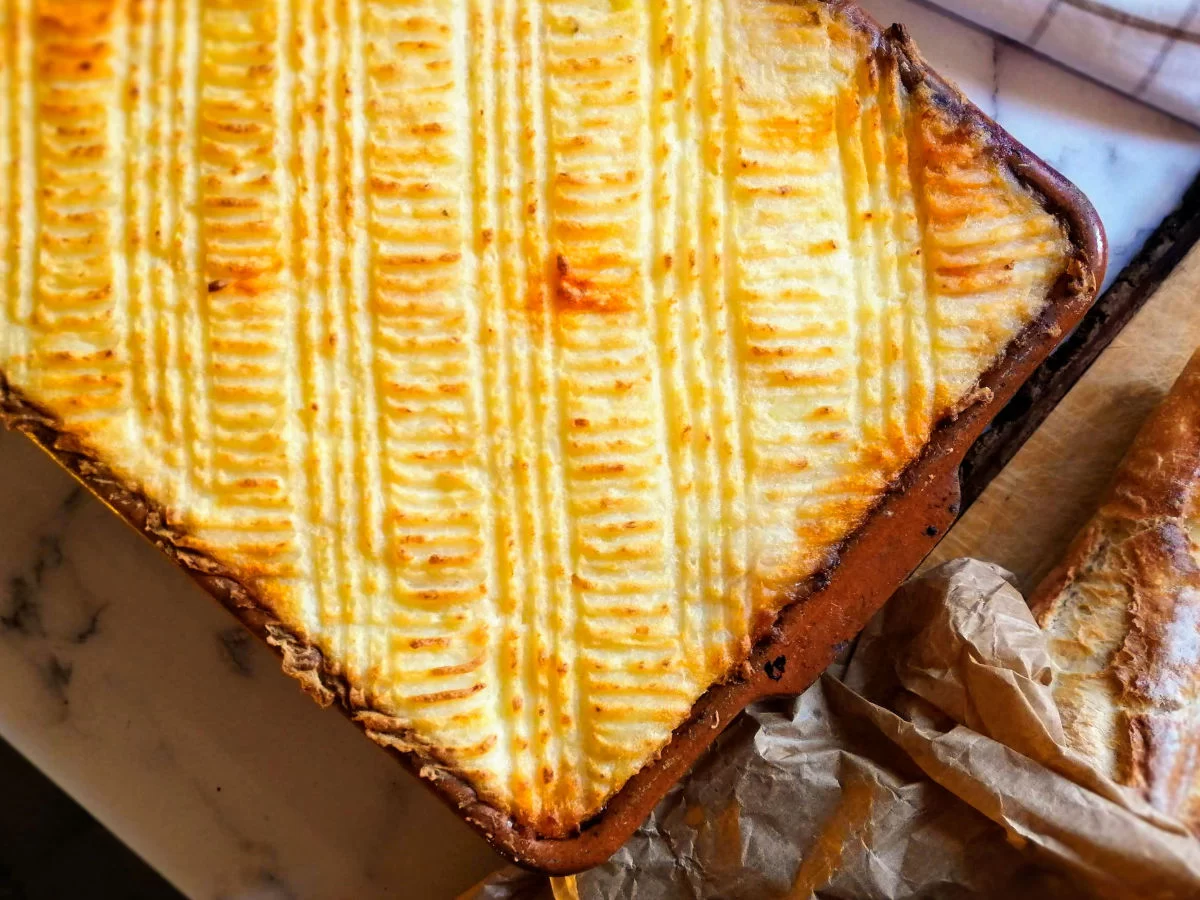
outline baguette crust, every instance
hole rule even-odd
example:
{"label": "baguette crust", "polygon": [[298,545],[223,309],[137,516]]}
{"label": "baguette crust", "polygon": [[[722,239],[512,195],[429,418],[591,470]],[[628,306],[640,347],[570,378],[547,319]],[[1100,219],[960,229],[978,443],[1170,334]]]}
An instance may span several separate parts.
{"label": "baguette crust", "polygon": [[1062,563],[1048,575],[1031,600],[1035,615],[1051,636],[1050,648],[1058,669],[1055,692],[1070,743],[1121,782],[1139,789],[1155,807],[1184,820],[1194,832],[1200,833],[1200,595],[1198,496],[1200,492],[1200,352],[1194,355],[1159,408],[1147,420],[1121,464],[1100,509],[1072,545]]}

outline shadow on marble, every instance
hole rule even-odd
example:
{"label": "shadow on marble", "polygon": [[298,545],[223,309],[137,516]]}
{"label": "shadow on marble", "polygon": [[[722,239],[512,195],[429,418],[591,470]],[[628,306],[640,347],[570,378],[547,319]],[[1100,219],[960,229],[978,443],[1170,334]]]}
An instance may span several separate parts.
{"label": "shadow on marble", "polygon": [[124,900],[182,900],[178,892],[9,745],[0,740],[0,864],[0,899],[5,900],[57,900],[68,897],[120,897]]}

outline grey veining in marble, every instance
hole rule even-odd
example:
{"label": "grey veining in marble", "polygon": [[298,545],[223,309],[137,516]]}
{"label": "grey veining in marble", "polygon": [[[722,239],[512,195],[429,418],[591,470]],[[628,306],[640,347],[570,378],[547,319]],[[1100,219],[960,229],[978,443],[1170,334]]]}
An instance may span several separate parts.
{"label": "grey veining in marble", "polygon": [[0,433],[0,586],[0,731],[190,895],[205,897],[321,897],[448,896],[471,883],[498,863],[493,853],[405,771],[340,716],[317,708],[280,669],[274,657],[142,539],[119,523],[19,434]]}

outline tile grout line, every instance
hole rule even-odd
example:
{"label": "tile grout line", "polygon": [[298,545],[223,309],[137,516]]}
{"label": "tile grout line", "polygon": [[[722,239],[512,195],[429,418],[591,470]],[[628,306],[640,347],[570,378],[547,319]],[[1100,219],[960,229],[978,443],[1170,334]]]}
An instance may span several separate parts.
{"label": "tile grout line", "polygon": [[1176,26],[1177,32],[1168,36],[1146,72],[1132,91],[1133,95],[1140,98],[1154,83],[1167,59],[1170,54],[1180,42],[1179,34],[1186,33],[1187,27],[1200,11],[1200,0],[1193,0],[1185,9]]}
{"label": "tile grout line", "polygon": [[1031,47],[1035,47],[1047,31],[1058,10],[1062,3],[1062,0],[1050,0],[1042,15],[1036,23],[1026,42]]}

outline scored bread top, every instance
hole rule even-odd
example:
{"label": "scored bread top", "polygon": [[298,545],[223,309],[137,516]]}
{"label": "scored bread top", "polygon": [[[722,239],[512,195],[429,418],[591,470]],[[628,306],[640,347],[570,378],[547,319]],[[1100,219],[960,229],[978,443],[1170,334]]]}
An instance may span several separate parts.
{"label": "scored bread top", "polygon": [[1054,693],[1070,743],[1118,781],[1139,788],[1153,805],[1179,818],[1200,834],[1200,475],[1200,355],[1195,354],[1165,399],[1142,427],[1095,516],[1075,540],[1063,562],[1041,584],[1030,603],[1050,638],[1049,647],[1056,666]]}
{"label": "scored bread top", "polygon": [[286,626],[291,652],[314,653],[372,736],[461,776],[488,802],[546,837],[571,833],[657,753],[708,686],[732,674],[803,578],[823,568],[944,419],[978,396],[976,381],[1040,312],[1075,253],[1064,226],[1008,168],[997,137],[949,91],[914,77],[911,59],[837,3],[728,0],[635,3],[622,0],[14,0],[6,5],[0,110],[6,299],[0,314],[0,364],[8,397],[34,404],[119,479],[164,510],[171,549],[230,573]]}

